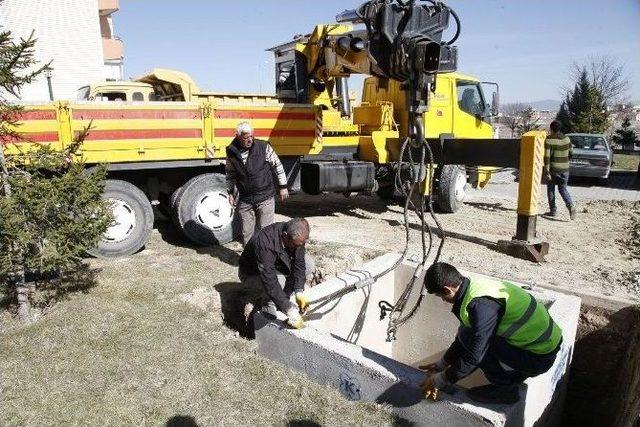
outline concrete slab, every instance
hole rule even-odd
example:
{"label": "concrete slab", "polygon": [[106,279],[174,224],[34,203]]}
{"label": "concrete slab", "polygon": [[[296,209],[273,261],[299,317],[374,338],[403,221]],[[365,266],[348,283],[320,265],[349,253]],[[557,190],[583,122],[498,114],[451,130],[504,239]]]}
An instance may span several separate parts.
{"label": "concrete slab", "polygon": [[[479,371],[459,384],[441,391],[438,402],[425,401],[418,387],[425,375],[415,367],[420,364],[438,359],[448,347],[458,328],[458,321],[450,311],[451,306],[434,297],[427,297],[412,319],[398,331],[397,341],[386,342],[386,319],[381,321],[378,303],[383,300],[393,303],[415,270],[416,263],[404,260],[398,268],[382,277],[374,284],[318,306],[307,317],[308,328],[298,331],[287,329],[280,319],[271,319],[260,313],[254,317],[259,354],[305,373],[319,382],[339,389],[348,399],[372,401],[389,405],[398,416],[420,425],[485,425],[506,426],[559,425],[580,308],[580,298],[546,290],[533,290],[532,294],[549,308],[550,313],[563,330],[563,346],[552,369],[545,374],[527,380],[520,390],[521,398],[517,405],[478,405],[470,402],[464,388],[486,382]],[[387,269],[398,259],[399,254],[385,254],[358,268],[348,271],[309,290],[309,298],[313,300],[333,293]],[[417,296],[419,288],[412,293],[411,305]],[[475,273],[463,272],[471,277]]]}

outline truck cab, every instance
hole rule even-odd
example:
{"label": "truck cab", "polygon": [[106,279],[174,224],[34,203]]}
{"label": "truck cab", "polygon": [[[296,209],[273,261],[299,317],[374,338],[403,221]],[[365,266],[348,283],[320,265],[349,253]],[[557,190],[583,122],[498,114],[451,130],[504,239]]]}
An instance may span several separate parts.
{"label": "truck cab", "polygon": [[[436,81],[436,89],[434,93],[430,93],[429,109],[425,116],[426,138],[437,138],[442,134],[450,134],[460,138],[492,138],[493,134],[492,117],[496,115],[498,110],[497,96],[493,96],[490,103],[481,82],[475,78],[458,72],[438,73]],[[389,101],[393,104],[394,120],[398,125],[401,135],[407,135],[408,112],[406,107],[405,92],[401,90],[399,82],[377,77],[370,77],[365,80],[363,89],[362,106],[372,106]]]}
{"label": "truck cab", "polygon": [[111,102],[117,101],[126,102],[146,102],[158,100],[156,94],[152,85],[146,83],[130,81],[105,81],[98,82],[79,88],[77,92],[77,100],[82,101]]}

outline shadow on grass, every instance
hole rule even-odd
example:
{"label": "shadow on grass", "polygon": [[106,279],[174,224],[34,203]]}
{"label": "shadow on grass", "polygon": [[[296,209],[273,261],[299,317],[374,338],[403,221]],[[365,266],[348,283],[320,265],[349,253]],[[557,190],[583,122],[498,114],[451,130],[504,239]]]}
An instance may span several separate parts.
{"label": "shadow on grass", "polygon": [[319,427],[322,425],[314,421],[306,419],[292,419],[294,420],[289,420],[285,425],[288,427]]}
{"label": "shadow on grass", "polygon": [[154,226],[158,231],[165,242],[171,245],[191,249],[199,254],[206,255],[216,258],[225,263],[232,266],[238,266],[239,258],[239,254],[235,251],[223,245],[209,246],[198,246],[189,241],[175,225],[170,221],[161,219],[156,219]]}
{"label": "shadow on grass", "polygon": [[221,282],[213,286],[220,296],[222,314],[224,324],[229,328],[239,333],[242,337],[250,339],[256,338],[253,323],[253,313],[260,308],[262,290],[251,287],[240,282]]}
{"label": "shadow on grass", "polygon": [[[97,276],[101,269],[91,268],[89,264],[83,263],[76,268],[58,273],[52,273],[42,274],[32,273],[25,276],[26,284],[30,291],[30,301],[32,311],[37,311],[45,315],[54,306],[58,303],[67,299],[73,294],[82,293],[88,293],[90,289],[97,285]],[[0,310],[6,310],[13,313],[17,310],[17,298],[14,286],[6,286],[1,295],[0,300]]]}
{"label": "shadow on grass", "polygon": [[196,421],[192,416],[179,415],[175,415],[166,422],[165,427],[199,427],[199,425]]}

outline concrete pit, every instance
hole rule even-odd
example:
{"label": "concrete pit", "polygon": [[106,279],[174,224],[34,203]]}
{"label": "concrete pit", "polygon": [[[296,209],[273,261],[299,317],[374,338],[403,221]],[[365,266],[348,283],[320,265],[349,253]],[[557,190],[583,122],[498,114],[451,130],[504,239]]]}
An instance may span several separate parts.
{"label": "concrete pit", "polygon": [[[399,418],[422,425],[507,426],[560,425],[580,308],[580,298],[540,288],[530,292],[548,307],[553,318],[563,330],[563,344],[554,365],[547,373],[527,380],[521,388],[519,402],[514,405],[483,405],[474,403],[466,395],[466,388],[487,382],[479,370],[459,384],[441,391],[436,402],[424,400],[419,385],[425,376],[416,366],[440,359],[455,336],[459,323],[451,311],[451,306],[432,296],[427,296],[413,318],[397,331],[397,340],[386,342],[386,330],[388,319],[380,320],[380,301],[395,302],[414,272],[416,263],[404,260],[396,269],[383,276],[373,285],[344,295],[340,298],[315,306],[307,316],[307,328],[298,331],[287,329],[280,319],[271,319],[257,312],[254,319],[259,354],[305,373],[319,382],[339,389],[348,399],[370,401],[388,405]],[[393,265],[399,254],[385,254],[365,264],[315,286],[308,291],[309,299],[315,300],[382,272]],[[420,276],[408,307],[416,300],[422,280]],[[469,276],[481,276],[470,272],[462,272]]]}

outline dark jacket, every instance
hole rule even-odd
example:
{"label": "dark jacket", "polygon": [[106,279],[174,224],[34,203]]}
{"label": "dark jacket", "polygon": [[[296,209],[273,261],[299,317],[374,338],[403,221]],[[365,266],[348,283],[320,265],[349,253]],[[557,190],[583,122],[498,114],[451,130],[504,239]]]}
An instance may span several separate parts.
{"label": "dark jacket", "polygon": [[227,156],[227,161],[231,162],[237,175],[237,179],[236,183],[239,193],[240,200],[253,204],[260,203],[275,196],[275,188],[272,169],[266,158],[267,143],[263,141],[256,139],[249,150],[249,154],[245,164],[242,160],[240,143],[236,137],[226,150]]}
{"label": "dark jacket", "polygon": [[[444,355],[444,360],[451,365],[444,373],[449,382],[454,383],[467,376],[475,370],[485,356],[491,339],[495,334],[499,323],[504,313],[504,307],[496,301],[488,297],[474,298],[468,305],[469,317],[472,328],[461,327],[454,342]],[[452,311],[460,321],[460,311],[462,302],[469,285],[469,279],[466,279],[457,291]]]}
{"label": "dark jacket", "polygon": [[[505,308],[503,304],[489,297],[479,297],[471,300],[467,306],[470,327],[461,326],[455,340],[443,356],[444,361],[450,366],[444,372],[445,377],[450,383],[454,383],[471,374],[483,361],[497,332],[499,324],[505,312]],[[456,294],[452,311],[460,321],[461,307],[470,282],[466,277]],[[536,355],[531,353],[534,358],[539,358],[540,362],[546,363],[550,355],[552,364],[555,357],[555,352],[548,355]],[[520,352],[527,350],[515,349]]]}
{"label": "dark jacket", "polygon": [[304,246],[297,248],[294,254],[290,255],[283,245],[281,236],[285,223],[281,222],[269,225],[253,235],[242,252],[239,262],[239,275],[250,276],[259,275],[265,291],[274,302],[280,311],[285,312],[293,306],[277,279],[278,273],[288,276],[293,276],[293,287],[296,292],[304,290],[305,276],[305,250]]}

